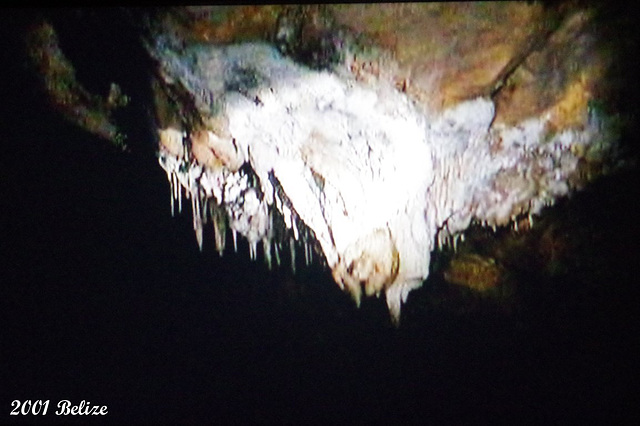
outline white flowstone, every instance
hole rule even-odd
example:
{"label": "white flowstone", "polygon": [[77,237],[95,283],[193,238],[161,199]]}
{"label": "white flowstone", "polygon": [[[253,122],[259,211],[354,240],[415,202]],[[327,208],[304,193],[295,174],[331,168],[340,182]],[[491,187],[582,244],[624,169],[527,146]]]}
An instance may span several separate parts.
{"label": "white flowstone", "polygon": [[[431,251],[451,239],[454,249],[471,221],[494,227],[507,224],[519,213],[536,214],[545,205],[569,192],[568,177],[577,170],[578,159],[572,146],[589,144],[594,137],[594,128],[563,132],[544,142],[545,117],[528,119],[514,127],[492,126],[494,106],[490,99],[478,98],[463,102],[439,115],[427,113],[383,79],[364,84],[342,74],[310,70],[280,55],[273,47],[256,42],[222,47],[198,46],[175,49],[161,40],[152,54],[160,61],[167,85],[177,81],[193,95],[198,112],[203,116],[219,115],[227,125],[227,139],[210,132],[206,135],[215,155],[228,166],[216,169],[198,166],[189,157],[174,129],[160,129],[160,165],[167,171],[173,199],[180,201],[180,185],[191,195],[194,212],[194,229],[201,234],[201,222],[196,223],[200,197],[215,199],[226,213],[234,238],[237,231],[248,238],[251,257],[256,258],[256,243],[262,239],[266,260],[270,263],[271,240],[275,234],[270,208],[280,213],[289,236],[292,267],[295,271],[295,243],[308,232],[298,228],[297,221],[312,230],[337,283],[359,301],[363,289],[369,295],[384,291],[392,319],[397,323],[410,291],[421,286],[428,274]],[[220,229],[225,223],[214,220],[218,250],[225,242]],[[311,250],[304,240],[306,264],[310,264]],[[278,243],[274,246],[275,262],[280,263]],[[242,162],[250,166],[251,176],[242,171]]]}

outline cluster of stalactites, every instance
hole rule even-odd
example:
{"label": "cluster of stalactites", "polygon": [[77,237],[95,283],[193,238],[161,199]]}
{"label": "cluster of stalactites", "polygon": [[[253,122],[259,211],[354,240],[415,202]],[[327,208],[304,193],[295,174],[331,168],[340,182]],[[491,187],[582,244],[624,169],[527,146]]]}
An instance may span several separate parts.
{"label": "cluster of stalactites", "polygon": [[210,168],[199,165],[197,161],[188,160],[190,147],[188,134],[170,128],[159,131],[160,149],[158,155],[159,163],[166,172],[170,187],[171,214],[182,213],[183,199],[190,200],[193,220],[193,227],[199,248],[203,248],[204,228],[210,221],[213,225],[216,249],[221,257],[226,249],[227,234],[231,233],[234,251],[238,252],[238,234],[243,235],[248,241],[250,260],[257,260],[260,246],[266,264],[270,270],[274,259],[277,266],[281,266],[283,250],[288,250],[292,271],[296,271],[297,251],[303,252],[305,265],[310,265],[314,260],[313,232],[302,223],[288,200],[282,200],[283,196],[276,193],[270,199],[274,201],[270,204],[263,195],[256,176],[252,174],[250,168],[238,168],[233,172],[226,168]]}
{"label": "cluster of stalactites", "polygon": [[[598,127],[588,125],[583,128],[567,129],[552,134],[548,129],[548,114],[526,120],[516,126],[495,125],[489,126],[490,121],[482,120],[473,128],[468,125],[485,110],[492,119],[491,101],[478,100],[463,103],[443,113],[444,120],[436,119],[430,126],[432,145],[440,147],[434,163],[435,183],[429,190],[429,207],[435,228],[435,242],[438,249],[448,244],[455,248],[460,240],[464,240],[464,231],[472,223],[493,228],[494,232],[499,227],[510,226],[518,232],[520,224],[533,225],[534,216],[540,213],[543,208],[554,204],[557,198],[567,195],[580,175],[579,163],[600,136]],[[461,123],[451,127],[450,122]]]}

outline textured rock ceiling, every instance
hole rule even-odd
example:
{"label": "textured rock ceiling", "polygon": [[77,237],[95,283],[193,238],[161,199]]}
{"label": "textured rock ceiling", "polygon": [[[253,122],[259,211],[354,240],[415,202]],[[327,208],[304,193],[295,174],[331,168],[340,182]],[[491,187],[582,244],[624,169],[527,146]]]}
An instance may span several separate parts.
{"label": "textured rock ceiling", "polygon": [[[210,220],[215,228],[218,251],[223,252],[227,226],[249,239],[252,259],[257,256],[259,241],[266,261],[279,260],[283,242],[288,244],[293,267],[297,250],[303,249],[307,264],[315,251],[332,270],[335,281],[359,303],[363,291],[368,296],[384,292],[394,320],[399,320],[400,306],[411,289],[419,287],[429,273],[430,251],[446,244],[456,245],[470,224],[531,227],[533,215],[573,189],[581,187],[615,163],[612,122],[600,107],[610,94],[606,76],[613,59],[594,19],[595,11],[568,3],[547,8],[539,3],[450,3],[188,7],[162,10],[148,16],[148,34],[143,43],[155,61],[153,88],[161,164],[171,182],[172,206],[181,209],[183,192],[190,200],[197,239],[202,246],[203,226]],[[56,108],[85,129],[121,144],[122,137],[113,121],[111,111],[126,105],[127,98],[114,83],[107,99],[89,93],[76,80],[73,66],[58,47],[54,28],[45,22],[32,32],[28,48]],[[497,287],[502,268],[492,260],[470,255],[452,262],[444,277],[453,283],[484,289]]]}

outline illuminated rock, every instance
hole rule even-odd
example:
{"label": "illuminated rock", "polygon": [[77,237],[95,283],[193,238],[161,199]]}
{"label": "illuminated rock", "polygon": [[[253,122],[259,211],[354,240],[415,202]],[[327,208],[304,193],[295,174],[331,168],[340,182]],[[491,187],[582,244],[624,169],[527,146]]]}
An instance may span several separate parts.
{"label": "illuminated rock", "polygon": [[[270,259],[274,235],[291,235],[290,241],[301,241],[308,259],[308,245],[316,242],[337,283],[359,303],[363,291],[367,296],[383,292],[395,323],[410,290],[420,287],[429,272],[430,251],[462,233],[473,220],[494,227],[508,224],[519,215],[535,214],[569,191],[569,177],[577,171],[579,154],[594,140],[597,129],[587,126],[549,134],[546,127],[552,113],[530,118],[512,126],[494,123],[494,104],[489,98],[474,98],[437,113],[417,105],[385,78],[361,81],[345,70],[312,70],[282,55],[275,47],[264,43],[246,43],[223,46],[197,44],[177,47],[169,38],[159,38],[151,53],[158,59],[165,84],[191,94],[195,107],[188,113],[200,118],[201,127],[185,133],[182,151],[174,145],[175,130],[160,129],[160,164],[168,173],[174,199],[183,187],[193,206],[194,226],[200,245],[206,205],[215,214],[218,248],[222,252],[226,226],[248,238],[253,259],[259,242],[263,242],[265,258]],[[274,216],[282,217],[283,230],[274,229]]]}
{"label": "illuminated rock", "polygon": [[[227,229],[231,231],[236,251],[238,232],[248,240],[252,260],[261,252],[269,266],[288,245],[293,270],[303,256],[307,265],[315,255],[330,268],[337,284],[359,304],[361,297],[384,294],[394,323],[399,321],[401,306],[411,290],[420,287],[428,274],[432,250],[457,242],[472,222],[493,227],[531,223],[534,214],[605,171],[615,149],[612,121],[600,111],[598,94],[608,91],[599,84],[611,59],[600,50],[590,23],[592,13],[570,5],[546,8],[540,4],[512,3],[508,5],[449,4],[223,7],[173,9],[148,17],[149,37],[142,41],[156,65],[153,85],[160,164],[167,173],[171,188],[171,212],[182,211],[183,197],[191,204],[195,236],[202,249],[204,225],[212,221],[217,251],[224,253]],[[58,47],[53,27],[45,24],[33,31],[30,52],[56,107],[84,128],[117,142],[118,136],[109,113],[125,99],[114,84],[106,100],[93,97],[76,82],[73,68]]]}

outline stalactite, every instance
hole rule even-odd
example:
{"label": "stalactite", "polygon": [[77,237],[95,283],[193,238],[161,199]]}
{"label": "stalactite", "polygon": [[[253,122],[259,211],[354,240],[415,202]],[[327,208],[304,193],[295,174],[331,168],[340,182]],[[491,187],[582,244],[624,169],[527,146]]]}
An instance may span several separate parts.
{"label": "stalactite", "polygon": [[255,241],[251,241],[249,244],[249,249],[250,259],[252,260],[256,260],[257,243]]}
{"label": "stalactite", "polygon": [[203,226],[202,222],[201,201],[199,196],[195,194],[192,194],[191,199],[192,204],[193,226],[197,240],[200,251],[202,251],[203,243]]}
{"label": "stalactite", "polygon": [[264,256],[265,256],[265,261],[270,271],[272,268],[271,247],[271,239],[267,238],[263,238],[262,240]]}
{"label": "stalactite", "polygon": [[222,256],[225,248],[226,236],[226,213],[217,205],[213,210],[213,220],[215,236],[216,249],[221,257]]}
{"label": "stalactite", "polygon": [[232,229],[232,234],[234,250],[234,253],[237,253],[237,231],[234,229]]}
{"label": "stalactite", "polygon": [[171,197],[170,195],[171,203],[171,216],[173,217],[175,216],[175,212],[174,203],[175,199],[174,195],[175,189],[175,185],[174,180],[173,173],[167,173],[170,185]]}
{"label": "stalactite", "polygon": [[293,273],[295,274],[296,272],[296,256],[295,241],[293,237],[290,237],[289,243],[291,259],[291,268]]}
{"label": "stalactite", "polygon": [[279,243],[276,242],[274,245],[274,252],[277,266],[280,267],[281,264],[279,250]]}

